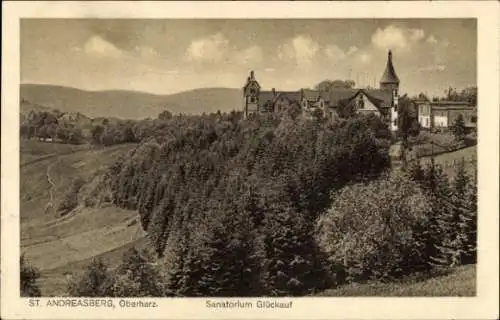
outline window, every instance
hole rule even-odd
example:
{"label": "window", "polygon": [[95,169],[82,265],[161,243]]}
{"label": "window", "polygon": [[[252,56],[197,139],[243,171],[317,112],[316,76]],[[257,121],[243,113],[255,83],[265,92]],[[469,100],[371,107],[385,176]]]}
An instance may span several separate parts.
{"label": "window", "polygon": [[250,90],[250,94],[252,94],[252,95],[256,93],[256,92],[255,88],[251,88]]}
{"label": "window", "polygon": [[255,97],[251,97],[250,100],[251,103],[256,103],[256,98]]}
{"label": "window", "polygon": [[477,123],[477,116],[471,116],[471,123]]}
{"label": "window", "polygon": [[364,104],[364,100],[362,96],[361,95],[358,97],[357,104],[357,108],[360,109],[364,109],[365,105]]}

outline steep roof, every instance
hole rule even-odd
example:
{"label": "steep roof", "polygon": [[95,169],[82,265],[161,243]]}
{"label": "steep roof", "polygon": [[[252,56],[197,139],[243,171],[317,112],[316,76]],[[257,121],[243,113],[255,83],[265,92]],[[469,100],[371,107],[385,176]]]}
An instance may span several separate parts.
{"label": "steep roof", "polygon": [[269,101],[273,101],[274,99],[274,93],[271,91],[260,91],[259,94],[259,102],[260,104],[264,104]]}
{"label": "steep roof", "polygon": [[390,93],[386,94],[387,90],[373,89],[358,89],[356,94],[349,98],[342,100],[348,105],[354,102],[356,102],[357,98],[360,94],[364,94],[371,103],[383,114],[387,114],[389,109],[392,105],[392,97]]}
{"label": "steep roof", "polygon": [[316,90],[308,89],[301,89],[302,97],[309,101],[316,101],[319,99],[320,95],[320,91]]}
{"label": "steep roof", "polygon": [[437,106],[447,106],[451,105],[462,106],[472,106],[472,104],[470,102],[466,101],[460,101],[442,100],[437,100],[439,101],[434,101],[430,103]]}
{"label": "steep roof", "polygon": [[290,101],[300,101],[301,97],[301,92],[299,91],[281,91],[277,93],[277,98],[280,99],[286,99]]}
{"label": "steep roof", "polygon": [[250,74],[247,78],[247,80],[243,88],[245,91],[247,87],[252,84],[256,86],[256,87],[260,89],[261,87],[258,81],[256,80],[255,75],[253,69],[252,71],[251,69]]}
{"label": "steep roof", "polygon": [[360,89],[335,88],[334,88],[328,92],[328,96],[326,100],[328,101],[329,105],[333,107],[337,106],[340,101],[343,100],[349,99],[356,95],[359,91]]}
{"label": "steep roof", "polygon": [[277,92],[269,91],[260,91],[259,96],[259,104],[262,105],[269,101],[274,102],[279,101],[277,100],[285,99],[291,101],[299,101],[302,94],[298,91],[275,91]]}
{"label": "steep roof", "polygon": [[377,105],[381,108],[388,108],[392,107],[392,92],[391,90],[379,89],[362,89],[363,92],[370,98],[378,101],[379,105]]}
{"label": "steep roof", "polygon": [[380,81],[381,85],[382,84],[396,83],[399,84],[399,79],[395,71],[392,60],[392,52],[390,51],[389,50],[388,57],[386,68],[384,72]]}

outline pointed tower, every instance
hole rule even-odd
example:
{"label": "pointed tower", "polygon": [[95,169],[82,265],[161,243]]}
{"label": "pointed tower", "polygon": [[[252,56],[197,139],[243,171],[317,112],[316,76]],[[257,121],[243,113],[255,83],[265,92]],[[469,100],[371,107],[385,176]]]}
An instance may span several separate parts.
{"label": "pointed tower", "polygon": [[399,89],[399,85],[400,81],[397,75],[396,74],[393,64],[392,57],[392,53],[390,49],[388,53],[388,58],[386,68],[379,83],[380,83],[380,89],[391,89],[389,90]]}
{"label": "pointed tower", "polygon": [[392,59],[392,53],[390,49],[388,53],[388,58],[386,68],[384,72],[380,81],[380,89],[383,90],[391,91],[392,97],[392,105],[390,115],[390,127],[392,131],[396,131],[398,128],[398,114],[397,110],[398,108],[399,86],[400,81],[395,71]]}
{"label": "pointed tower", "polygon": [[252,115],[258,112],[258,100],[261,87],[255,77],[254,71],[252,70],[243,89],[243,107],[244,119],[252,118]]}

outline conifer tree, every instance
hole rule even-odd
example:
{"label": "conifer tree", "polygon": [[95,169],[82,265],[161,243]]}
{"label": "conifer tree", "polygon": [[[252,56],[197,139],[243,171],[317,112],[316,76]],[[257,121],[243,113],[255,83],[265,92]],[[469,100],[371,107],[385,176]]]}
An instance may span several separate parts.
{"label": "conifer tree", "polygon": [[[423,170],[423,174],[418,182],[426,194],[430,202],[431,212],[424,224],[417,226],[418,237],[425,246],[426,259],[429,267],[442,264],[442,257],[441,253],[445,240],[449,234],[449,226],[446,220],[450,217],[449,207],[444,205],[443,201],[451,196],[451,190],[449,185],[448,178],[439,165],[429,164]],[[420,172],[418,168],[409,175],[415,180],[419,179]]]}
{"label": "conifer tree", "polygon": [[422,185],[425,179],[425,172],[420,162],[421,161],[415,161],[409,166],[408,171],[409,177],[414,181]]}
{"label": "conifer tree", "polygon": [[453,188],[449,183],[446,176],[438,166],[430,169],[428,181],[431,187],[430,192],[433,210],[435,216],[437,227],[437,231],[440,236],[435,242],[436,254],[432,259],[434,264],[441,266],[450,267],[459,265],[463,254],[462,240],[459,229],[460,219],[460,212],[457,208],[457,198]]}
{"label": "conifer tree", "polygon": [[292,204],[283,203],[269,203],[269,210],[267,213],[264,240],[264,246],[265,256],[262,275],[263,285],[266,290],[266,294],[273,296],[302,295],[312,292],[316,286],[315,281],[318,280],[315,268],[317,266],[315,262],[314,252],[315,244],[311,232],[311,226],[293,209]]}
{"label": "conifer tree", "polygon": [[457,173],[454,180],[454,188],[456,199],[456,204],[459,217],[459,223],[458,227],[461,250],[462,254],[460,260],[462,264],[471,263],[475,263],[477,228],[477,195],[476,187],[473,183],[471,177],[467,175],[465,167],[465,162],[463,158],[459,164]]}
{"label": "conifer tree", "polygon": [[189,222],[187,219],[189,216],[189,207],[182,212],[182,214],[175,215],[172,224],[172,232],[169,233],[168,238],[167,254],[166,256],[167,260],[166,265],[167,273],[166,294],[170,296],[189,297],[200,296],[200,279],[202,275],[202,263],[199,252],[201,248],[195,248],[192,235],[190,233]]}
{"label": "conifer tree", "polygon": [[171,260],[169,264],[167,264],[167,279],[166,296],[182,296],[188,291],[186,287],[187,279],[184,273],[184,264],[187,257],[188,250],[187,245],[184,241],[179,241],[176,245],[176,250],[173,250],[172,256],[170,258]]}
{"label": "conifer tree", "polygon": [[462,115],[460,114],[455,120],[451,129],[456,139],[456,140],[460,142],[464,140],[466,133],[466,128],[464,119]]}
{"label": "conifer tree", "polygon": [[255,285],[258,280],[258,268],[252,241],[253,240],[252,233],[254,229],[250,218],[246,212],[238,210],[237,203],[228,205],[216,214],[226,216],[209,229],[208,238],[204,245],[206,257],[203,266],[203,274],[200,280],[200,289],[204,295],[215,296],[251,296],[257,294]]}

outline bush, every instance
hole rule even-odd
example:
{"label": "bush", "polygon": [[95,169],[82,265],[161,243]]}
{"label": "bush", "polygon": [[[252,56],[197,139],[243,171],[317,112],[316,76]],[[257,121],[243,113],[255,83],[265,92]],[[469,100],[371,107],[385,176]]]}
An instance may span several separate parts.
{"label": "bush", "polygon": [[111,189],[109,183],[109,178],[101,172],[98,172],[92,179],[79,190],[78,197],[78,201],[82,203],[86,207],[92,207],[99,206],[112,203],[112,198]]}
{"label": "bush", "polygon": [[150,257],[144,253],[139,252],[136,248],[132,248],[124,254],[122,264],[114,271],[117,276],[112,289],[112,295],[118,297],[159,297],[164,295],[163,282],[159,270],[153,265],[151,257]]}
{"label": "bush", "polygon": [[317,239],[320,246],[326,253],[339,282],[346,280],[355,281],[370,279],[387,279],[408,274],[425,265],[425,244],[420,242],[420,235],[416,230],[427,220],[430,209],[425,198],[418,185],[401,173],[393,173],[387,176],[366,184],[353,184],[342,189],[335,197],[333,205],[328,212],[321,216],[317,223]]}
{"label": "bush", "polygon": [[77,297],[114,297],[113,290],[116,280],[112,272],[108,270],[108,266],[101,258],[95,258],[84,273],[78,280],[71,279],[68,285],[68,292],[70,296]]}
{"label": "bush", "polygon": [[80,190],[85,183],[85,180],[81,179],[82,178],[78,178],[74,180],[73,180],[71,188],[69,190],[62,201],[58,206],[57,210],[58,214],[63,215],[65,215],[78,206],[78,195]]}
{"label": "bush", "polygon": [[20,258],[20,289],[22,297],[37,297],[41,296],[41,292],[39,287],[37,281],[40,277],[40,273],[38,269],[27,262],[23,253]]}

